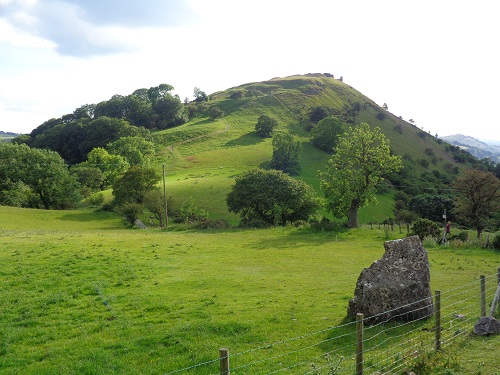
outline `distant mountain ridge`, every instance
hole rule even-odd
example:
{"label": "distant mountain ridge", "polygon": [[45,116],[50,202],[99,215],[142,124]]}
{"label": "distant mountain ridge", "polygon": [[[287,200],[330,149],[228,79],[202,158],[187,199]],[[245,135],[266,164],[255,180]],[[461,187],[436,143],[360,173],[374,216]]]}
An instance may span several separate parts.
{"label": "distant mountain ridge", "polygon": [[473,137],[460,134],[440,137],[440,138],[449,143],[460,147],[479,159],[489,158],[496,163],[500,163],[500,146],[496,145],[488,144]]}

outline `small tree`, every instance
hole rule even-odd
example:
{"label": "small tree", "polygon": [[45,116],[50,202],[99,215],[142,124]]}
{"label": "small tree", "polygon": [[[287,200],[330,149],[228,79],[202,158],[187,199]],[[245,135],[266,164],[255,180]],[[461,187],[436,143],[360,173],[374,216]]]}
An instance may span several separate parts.
{"label": "small tree", "polygon": [[342,122],[336,118],[332,117],[328,117],[318,122],[318,123],[310,132],[311,143],[322,150],[330,153],[334,151],[337,145],[338,141],[340,137],[344,131]]}
{"label": "small tree", "polygon": [[457,198],[455,208],[455,214],[478,232],[476,237],[480,238],[483,230],[487,225],[489,220],[497,213],[500,208],[500,180],[492,173],[474,169],[471,169],[466,171],[462,177],[457,178],[453,185],[453,187],[457,193]]}
{"label": "small tree", "polygon": [[273,153],[271,163],[272,167],[287,173],[297,173],[301,168],[300,158],[301,150],[301,146],[300,142],[295,140],[291,134],[283,132],[275,132],[272,139]]}
{"label": "small tree", "polygon": [[243,224],[247,224],[259,222],[268,225],[284,225],[288,222],[293,222],[299,220],[309,220],[316,212],[319,207],[319,202],[313,189],[305,183],[295,179],[280,171],[256,169],[237,177],[235,183],[226,199],[229,211],[240,214]]}
{"label": "small tree", "polygon": [[156,184],[160,179],[154,169],[137,166],[131,166],[125,174],[116,180],[113,184],[113,191],[112,193],[117,203],[122,204],[126,202],[133,203],[143,203],[147,192],[156,189]]}
{"label": "small tree", "polygon": [[278,125],[278,124],[277,120],[266,115],[261,115],[258,119],[257,123],[255,126],[255,130],[256,134],[263,138],[270,137],[270,136],[273,131]]}

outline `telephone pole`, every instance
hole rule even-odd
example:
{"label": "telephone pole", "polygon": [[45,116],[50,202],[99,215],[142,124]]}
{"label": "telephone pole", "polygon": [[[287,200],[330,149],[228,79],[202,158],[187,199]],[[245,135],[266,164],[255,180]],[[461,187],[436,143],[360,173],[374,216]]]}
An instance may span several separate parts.
{"label": "telephone pole", "polygon": [[168,208],[167,204],[166,185],[165,179],[166,174],[165,169],[165,165],[163,162],[162,166],[163,176],[163,192],[164,198],[165,216],[165,226],[167,229],[168,225]]}

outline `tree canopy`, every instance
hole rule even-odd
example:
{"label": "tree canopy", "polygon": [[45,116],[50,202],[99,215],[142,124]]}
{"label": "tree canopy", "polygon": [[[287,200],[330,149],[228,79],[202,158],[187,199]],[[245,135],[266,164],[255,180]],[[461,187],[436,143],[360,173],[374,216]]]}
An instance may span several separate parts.
{"label": "tree canopy", "polygon": [[453,187],[457,193],[457,198],[455,204],[455,214],[462,220],[471,227],[476,229],[478,238],[481,236],[482,232],[487,226],[489,221],[500,210],[500,180],[492,173],[474,169],[468,169],[462,177],[458,177],[454,183]]}
{"label": "tree canopy", "polygon": [[277,120],[273,118],[266,115],[261,115],[258,119],[257,123],[255,126],[255,131],[257,135],[263,138],[269,137],[273,131],[278,125],[278,124]]}
{"label": "tree canopy", "polygon": [[152,190],[157,189],[156,185],[160,179],[154,169],[148,167],[132,166],[121,176],[116,179],[113,184],[113,195],[116,203],[119,205],[126,203],[134,203],[143,204],[147,193]]}
{"label": "tree canopy", "polygon": [[54,209],[74,208],[80,199],[80,186],[75,175],[70,174],[67,166],[59,155],[54,151],[31,148],[23,144],[18,145],[9,143],[0,142],[0,179],[0,204],[37,208]]}
{"label": "tree canopy", "polygon": [[240,214],[242,224],[251,226],[268,225],[284,225],[288,222],[293,222],[299,220],[309,220],[316,212],[319,207],[319,202],[313,189],[303,181],[297,180],[278,170],[271,170],[255,169],[237,177],[236,181],[226,199],[229,211]]}
{"label": "tree canopy", "polygon": [[300,158],[301,150],[301,146],[300,142],[295,140],[291,134],[283,132],[275,132],[272,139],[273,151],[271,162],[271,166],[275,169],[281,170],[284,172],[293,174],[298,172],[301,168]]}
{"label": "tree canopy", "polygon": [[352,228],[358,226],[358,210],[367,204],[376,201],[375,197],[376,189],[385,175],[399,170],[403,167],[401,157],[391,155],[388,141],[378,128],[371,129],[367,123],[362,123],[357,126],[350,128],[345,137],[340,138],[336,153],[329,161],[325,172],[321,173],[321,187],[328,201],[328,208],[335,216],[348,218],[348,226]]}
{"label": "tree canopy", "polygon": [[310,133],[311,143],[322,150],[330,153],[334,152],[340,137],[344,131],[343,127],[343,123],[338,119],[334,117],[326,117],[318,122],[318,124],[312,129]]}

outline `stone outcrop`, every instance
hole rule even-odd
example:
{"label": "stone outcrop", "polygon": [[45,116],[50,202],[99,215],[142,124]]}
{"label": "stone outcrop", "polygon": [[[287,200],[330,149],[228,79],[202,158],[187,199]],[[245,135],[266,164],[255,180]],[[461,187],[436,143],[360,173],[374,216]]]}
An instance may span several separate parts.
{"label": "stone outcrop", "polygon": [[398,240],[384,242],[385,252],[382,258],[363,270],[360,275],[356,284],[354,298],[349,301],[348,312],[348,317],[355,317],[357,313],[363,313],[367,324],[373,324],[394,319],[409,321],[417,320],[433,315],[434,311],[430,286],[430,275],[427,251],[423,247],[418,236],[413,236]]}
{"label": "stone outcrop", "polygon": [[483,335],[487,335],[496,334],[500,333],[500,321],[491,316],[487,316],[489,317],[483,317],[475,324],[474,329],[474,333],[476,334]]}

